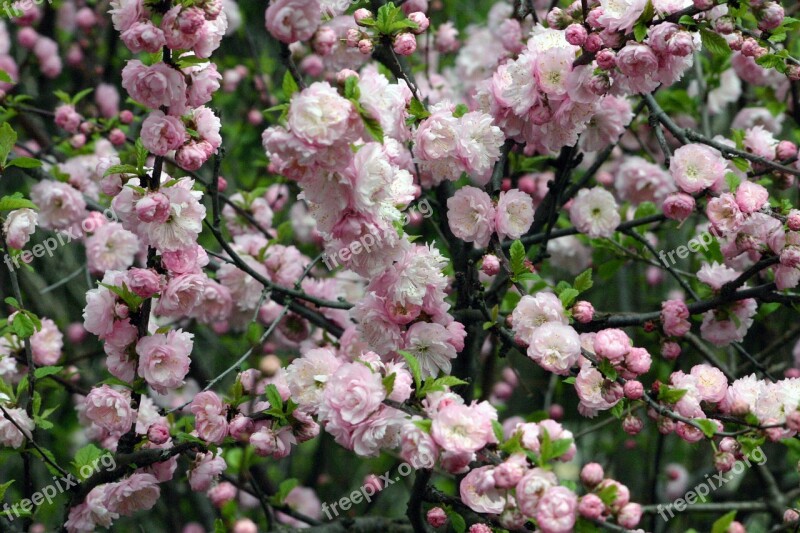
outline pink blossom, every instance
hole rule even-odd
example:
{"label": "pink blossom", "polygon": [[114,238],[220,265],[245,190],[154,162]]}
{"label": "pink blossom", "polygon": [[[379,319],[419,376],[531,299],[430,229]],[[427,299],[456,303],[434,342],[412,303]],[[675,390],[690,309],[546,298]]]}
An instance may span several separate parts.
{"label": "pink blossom", "polygon": [[476,512],[480,513],[499,514],[505,508],[505,499],[502,492],[493,487],[489,487],[482,491],[479,484],[483,475],[490,471],[493,467],[489,466],[485,466],[471,470],[462,480],[460,484],[460,497],[462,502]]}
{"label": "pink blossom", "polygon": [[774,137],[772,132],[760,125],[756,125],[746,130],[743,142],[745,149],[753,154],[770,160],[775,159],[778,142]]}
{"label": "pink blossom", "polygon": [[570,220],[580,232],[594,238],[612,236],[621,219],[618,210],[618,206],[611,193],[599,187],[595,187],[591,189],[581,189],[574,200],[570,209]]}
{"label": "pink blossom", "polygon": [[31,189],[30,198],[39,208],[39,224],[45,229],[67,229],[84,219],[86,212],[86,202],[80,192],[66,183],[46,180],[36,183]]}
{"label": "pink blossom", "polygon": [[121,33],[120,37],[126,46],[134,53],[146,52],[151,53],[155,53],[161,50],[166,44],[164,32],[150,21],[144,21],[142,22],[137,22]]}
{"label": "pink blossom", "polygon": [[580,339],[577,333],[572,327],[554,322],[547,322],[534,330],[530,338],[527,355],[544,369],[559,375],[568,375],[571,368],[577,363],[581,353],[581,346]]}
{"label": "pink blossom", "polygon": [[469,405],[455,404],[450,404],[443,407],[434,415],[431,430],[431,435],[436,443],[444,450],[457,453],[468,453],[478,451],[487,444],[497,442],[492,427],[492,420],[497,420],[497,412],[486,401]]}
{"label": "pink blossom", "polygon": [[694,197],[685,193],[680,192],[678,193],[673,193],[665,199],[663,206],[663,210],[666,217],[673,220],[682,221],[688,218],[694,211],[696,203]]}
{"label": "pink blossom", "polygon": [[736,202],[742,212],[748,214],[759,210],[762,206],[768,202],[769,198],[769,192],[761,185],[748,181],[743,181],[736,190]]}
{"label": "pink blossom", "polygon": [[718,197],[713,198],[707,203],[706,213],[714,228],[723,235],[737,232],[741,227],[745,219],[744,213],[740,209],[736,199],[732,193],[724,193]]}
{"label": "pink blossom", "polygon": [[527,232],[533,221],[534,210],[531,196],[517,189],[501,192],[498,202],[495,220],[495,225],[500,239],[508,238],[513,239],[518,239]]}
{"label": "pink blossom", "polygon": [[725,398],[728,385],[726,377],[718,368],[705,364],[695,365],[691,370],[691,375],[697,379],[695,385],[701,399],[713,403],[717,403],[721,401]]}
{"label": "pink blossom", "polygon": [[661,319],[665,335],[671,336],[681,337],[687,333],[691,327],[689,320],[690,314],[685,302],[681,300],[669,300],[662,303]]}
{"label": "pink blossom", "polygon": [[717,150],[701,144],[689,144],[679,148],[675,151],[671,160],[669,169],[678,186],[685,192],[691,194],[704,190],[723,180],[727,167],[726,162]]}
{"label": "pink blossom", "polygon": [[451,230],[455,236],[469,242],[475,242],[478,247],[486,247],[494,230],[496,212],[489,196],[483,191],[475,187],[468,186],[460,189],[447,201],[448,213],[448,220]]}
{"label": "pink blossom", "polygon": [[753,299],[746,299],[730,305],[728,309],[723,309],[708,311],[704,314],[701,326],[701,337],[718,346],[725,346],[733,342],[741,342],[752,324],[757,308],[757,302]]}
{"label": "pink blossom", "polygon": [[109,484],[106,491],[107,507],[109,511],[125,516],[131,516],[139,511],[151,509],[159,499],[160,493],[157,479],[151,474],[135,473],[121,481]]}
{"label": "pink blossom", "polygon": [[25,435],[10,421],[4,416],[0,418],[0,445],[13,448],[20,448],[27,438],[31,437],[35,426],[34,421],[29,417],[24,409],[4,405],[5,410],[18,426],[25,430]]}
{"label": "pink blossom", "polygon": [[153,109],[158,109],[162,106],[166,106],[170,115],[181,116],[186,110],[186,84],[183,73],[165,63],[156,63],[149,67],[137,60],[130,60],[122,70],[122,85],[135,100]]}
{"label": "pink blossom", "polygon": [[23,249],[28,242],[30,237],[35,231],[38,220],[38,215],[34,210],[27,208],[23,208],[14,210],[7,214],[2,229],[6,239],[6,243],[12,248]]}
{"label": "pink blossom", "polygon": [[93,423],[111,432],[122,434],[127,432],[135,422],[136,413],[130,408],[130,398],[107,385],[103,385],[92,389],[85,399],[85,415]]}
{"label": "pink blossom", "polygon": [[142,0],[111,0],[110,4],[112,9],[110,11],[114,27],[118,32],[123,32],[130,28],[135,23],[145,16],[145,12]]}
{"label": "pink blossom", "polygon": [[225,414],[227,409],[222,403],[218,396],[213,391],[206,391],[198,394],[194,397],[190,406],[190,410],[195,416],[195,426],[198,436],[202,439],[211,443],[220,444],[228,433],[228,425]]}
{"label": "pink blossom", "polygon": [[434,465],[439,454],[439,447],[428,432],[424,431],[411,421],[404,423],[402,428],[400,440],[400,456],[410,464],[428,468]]}
{"label": "pink blossom", "polygon": [[517,504],[521,513],[527,517],[535,517],[538,505],[543,495],[551,488],[557,485],[558,481],[556,477],[552,472],[546,471],[540,468],[533,468],[519,481],[516,487],[516,494]]}
{"label": "pink blossom", "polygon": [[298,41],[306,41],[310,39],[319,26],[321,18],[321,5],[319,0],[278,0],[271,3],[265,13],[266,21],[266,29],[277,39],[288,44]]}
{"label": "pink blossom", "polygon": [[704,263],[696,275],[701,282],[708,284],[713,290],[720,290],[724,284],[734,280],[739,276],[738,272],[724,265],[720,265],[715,261],[710,264]]}
{"label": "pink blossom", "polygon": [[328,380],[325,386],[320,407],[320,418],[325,419],[331,419],[340,421],[346,424],[357,424],[362,422],[379,408],[386,395],[380,375],[371,371],[368,367],[360,363],[348,363],[341,366]]}
{"label": "pink blossom", "polygon": [[54,121],[56,125],[70,133],[76,133],[83,119],[80,114],[78,114],[73,105],[66,104],[62,104],[55,109],[55,114]]}
{"label": "pink blossom", "polygon": [[138,372],[153,389],[163,394],[167,393],[169,389],[174,389],[184,384],[183,379],[188,372],[190,364],[189,356],[192,350],[193,342],[193,334],[179,330],[172,330],[165,334],[157,334],[144,337],[139,340],[136,346],[136,352],[139,356]]}
{"label": "pink blossom", "polygon": [[135,234],[124,229],[121,224],[114,222],[102,226],[86,239],[85,243],[88,269],[94,274],[102,274],[109,270],[125,270],[133,264],[136,256],[140,249],[139,240]]}
{"label": "pink blossom", "polygon": [[193,491],[200,492],[206,491],[211,487],[212,481],[224,471],[227,467],[225,460],[219,455],[215,456],[213,452],[199,452],[196,456],[193,464],[188,473],[188,477],[190,486]]}
{"label": "pink blossom", "polygon": [[427,512],[426,517],[428,524],[435,528],[441,527],[446,524],[448,519],[446,514],[444,510],[440,507],[433,507]]}
{"label": "pink blossom", "polygon": [[405,349],[419,360],[423,377],[435,377],[441,372],[448,374],[451,368],[451,360],[457,356],[456,349],[451,342],[451,334],[444,326],[435,323],[417,322],[410,327],[405,335]]}
{"label": "pink blossom", "polygon": [[631,349],[631,340],[625,332],[619,329],[603,329],[595,336],[593,345],[595,354],[599,357],[609,360],[614,365],[620,364]]}
{"label": "pink blossom", "polygon": [[30,337],[30,341],[34,364],[41,366],[51,366],[56,364],[61,356],[63,345],[63,335],[59,330],[55,323],[50,318],[41,318],[41,327]]}
{"label": "pink blossom", "polygon": [[142,143],[147,150],[157,155],[163,156],[173,150],[177,149],[188,139],[188,135],[182,122],[179,118],[172,116],[167,116],[161,111],[154,111],[144,120],[141,131]]}

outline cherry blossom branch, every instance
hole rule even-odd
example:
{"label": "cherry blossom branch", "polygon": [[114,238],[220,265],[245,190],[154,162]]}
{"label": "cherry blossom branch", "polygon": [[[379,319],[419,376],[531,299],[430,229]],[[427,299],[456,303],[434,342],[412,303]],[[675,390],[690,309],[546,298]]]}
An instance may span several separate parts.
{"label": "cherry blossom branch", "polygon": [[37,450],[43,461],[51,466],[64,476],[69,474],[56,463],[50,459],[49,455],[37,444],[33,438],[32,434],[28,434],[18,423],[4,407],[0,403],[0,411],[7,420],[25,437],[26,441],[32,445]]}
{"label": "cherry blossom branch", "polygon": [[749,152],[737,149],[716,141],[709,139],[703,135],[689,128],[681,128],[668,116],[658,104],[651,94],[645,94],[644,97],[650,110],[664,126],[669,131],[683,144],[688,144],[692,142],[697,142],[709,146],[718,150],[725,158],[730,159],[735,157],[739,157],[747,160],[773,169],[779,171],[797,176],[800,176],[800,169],[792,168],[763,157],[755,155]]}

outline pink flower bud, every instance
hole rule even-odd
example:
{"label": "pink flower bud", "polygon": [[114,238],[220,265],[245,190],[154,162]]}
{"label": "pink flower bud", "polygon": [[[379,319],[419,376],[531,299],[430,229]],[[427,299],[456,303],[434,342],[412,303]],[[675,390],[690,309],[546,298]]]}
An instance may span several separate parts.
{"label": "pink flower bud", "polygon": [[169,429],[165,424],[161,423],[155,423],[149,426],[147,433],[148,440],[152,443],[156,445],[160,445],[165,443],[169,440],[170,436]]}
{"label": "pink flower bud", "polygon": [[324,72],[324,64],[322,59],[319,55],[311,54],[301,60],[299,67],[302,72],[312,77],[318,77]]}
{"label": "pink flower bud", "polygon": [[642,429],[644,424],[641,419],[633,415],[629,415],[623,420],[622,425],[623,430],[630,435],[635,435],[639,433]]}
{"label": "pink flower bud", "polygon": [[124,124],[129,124],[133,121],[134,117],[133,113],[129,110],[124,110],[119,113],[120,122]]}
{"label": "pink flower bud", "polygon": [[594,312],[595,311],[591,303],[587,301],[577,301],[572,308],[572,313],[575,320],[581,323],[587,323],[592,321]]}
{"label": "pink flower bud", "polygon": [[600,518],[605,510],[605,506],[600,497],[593,493],[589,493],[582,497],[578,506],[578,513],[583,517],[592,520],[596,520]]}
{"label": "pink flower bud", "polygon": [[609,70],[613,68],[616,64],[616,54],[612,50],[608,49],[603,49],[598,52],[596,56],[597,65],[602,69]]}
{"label": "pink flower bud", "polygon": [[732,18],[728,16],[723,16],[718,18],[713,22],[713,26],[715,30],[719,33],[723,35],[727,35],[733,33],[735,29],[735,24]]}
{"label": "pink flower bud", "polygon": [[361,21],[374,17],[373,16],[372,12],[364,8],[360,8],[355,11],[353,15],[356,23],[357,24],[361,25]]}
{"label": "pink flower bud", "polygon": [[696,9],[703,11],[707,10],[714,6],[713,0],[693,0],[693,4]]}
{"label": "pink flower bud", "polygon": [[400,33],[395,38],[393,48],[398,55],[405,56],[413,54],[417,46],[416,37],[411,33]]}
{"label": "pink flower bud", "polygon": [[694,197],[685,193],[680,192],[671,194],[664,200],[663,207],[664,215],[668,218],[673,220],[682,221],[686,219],[694,212],[696,204]]}
{"label": "pink flower bud", "polygon": [[227,188],[227,181],[221,176],[219,177],[218,188],[219,192],[224,192]]}
{"label": "pink flower bud", "polygon": [[126,141],[126,137],[124,132],[118,128],[113,128],[109,134],[108,138],[111,143],[115,146],[119,146],[123,145]]}
{"label": "pink flower bud", "polygon": [[593,463],[595,462],[584,465],[580,473],[581,482],[588,488],[593,488],[602,482],[604,477],[604,472],[602,466],[598,463]]}
{"label": "pink flower bud", "polygon": [[558,421],[562,419],[564,414],[564,408],[559,404],[552,404],[548,411],[548,415],[552,420]]}
{"label": "pink flower bud", "polygon": [[420,12],[412,12],[406,17],[410,20],[418,25],[418,28],[415,30],[411,30],[416,34],[420,34],[424,32],[429,28],[430,22],[428,18],[424,13]]}
{"label": "pink flower bud", "polygon": [[238,520],[234,523],[232,533],[258,533],[258,528],[256,524],[251,520],[247,518],[243,518]]}
{"label": "pink flower bud", "polygon": [[798,152],[798,148],[796,144],[792,142],[787,140],[783,140],[778,143],[776,150],[776,156],[777,160],[782,161],[791,159],[797,156]]}
{"label": "pink flower bud", "polygon": [[228,427],[229,433],[230,436],[240,442],[247,442],[254,430],[254,423],[252,419],[238,413],[231,421]]}
{"label": "pink flower bud", "polygon": [[343,86],[348,78],[353,76],[359,79],[359,74],[351,69],[343,69],[337,73],[337,83]]}
{"label": "pink flower bud", "polygon": [[800,431],[800,411],[795,410],[790,413],[786,416],[786,424],[789,429],[795,431]]}
{"label": "pink flower bud", "polygon": [[370,474],[364,477],[362,484],[365,488],[371,487],[374,493],[380,492],[383,488],[383,484],[380,478],[374,474]]}
{"label": "pink flower bud", "polygon": [[496,256],[491,254],[486,254],[483,258],[481,269],[488,276],[494,276],[498,274],[500,270],[500,264],[499,260]]}
{"label": "pink flower bud", "polygon": [[31,50],[35,45],[39,38],[39,34],[32,28],[27,26],[20,29],[17,34],[17,40],[20,46],[20,47]]}
{"label": "pink flower bud", "polygon": [[314,51],[319,55],[324,57],[331,54],[338,39],[335,30],[327,26],[319,28],[316,33],[313,42]]}
{"label": "pink flower bud", "polygon": [[161,291],[161,278],[154,270],[139,268],[131,268],[127,273],[126,283],[131,291],[142,298],[149,298]]}
{"label": "pink flower bud", "polygon": [[786,74],[788,78],[792,81],[800,81],[800,66],[793,64],[787,66]]}
{"label": "pink flower bud", "polygon": [[783,516],[783,522],[788,523],[797,522],[800,518],[800,514],[794,509],[786,509]]}
{"label": "pink flower bud", "polygon": [[162,223],[166,222],[170,215],[170,202],[165,194],[157,192],[149,194],[141,199],[137,202],[135,208],[138,219],[144,222],[155,222]]}
{"label": "pink flower bud", "polygon": [[69,342],[73,344],[79,344],[85,341],[88,335],[88,333],[81,322],[76,322],[69,324],[66,331]]}
{"label": "pink flower bud", "polygon": [[372,53],[374,46],[371,40],[367,38],[358,41],[358,48],[361,53],[367,55]]}
{"label": "pink flower bud", "polygon": [[353,48],[357,47],[359,42],[361,39],[362,33],[358,29],[354,28],[349,28],[346,33],[346,42],[347,46]]}
{"label": "pink flower bud", "polygon": [[495,486],[501,489],[507,489],[515,487],[526,472],[525,466],[518,461],[511,460],[507,460],[496,467],[493,472],[494,476]]}
{"label": "pink flower bud", "polygon": [[625,397],[631,400],[637,400],[643,397],[644,389],[642,383],[636,380],[628,380],[623,387]]}
{"label": "pink flower bud", "polygon": [[599,34],[593,33],[586,38],[583,46],[586,52],[593,53],[598,52],[603,46],[603,41]]}
{"label": "pink flower bud", "polygon": [[447,516],[445,511],[440,507],[434,507],[427,512],[426,518],[429,525],[435,528],[444,526],[447,522]]}
{"label": "pink flower bud", "polygon": [[715,454],[714,461],[714,465],[717,470],[718,471],[723,473],[731,470],[735,462],[735,458],[733,454],[729,452],[724,452],[720,451]]}
{"label": "pink flower bud", "polygon": [[238,489],[231,483],[226,481],[220,483],[208,490],[207,494],[211,502],[215,507],[220,508],[228,502],[233,501],[236,496]]}
{"label": "pink flower bud", "polygon": [[758,28],[763,31],[770,31],[780,26],[784,18],[784,9],[778,2],[767,2],[758,14],[759,19],[758,24]]}
{"label": "pink flower bud", "polygon": [[87,138],[83,133],[73,135],[70,139],[70,144],[73,148],[77,149],[82,147],[86,144]]}
{"label": "pink flower bud", "polygon": [[661,354],[665,359],[670,360],[675,360],[680,355],[681,351],[680,345],[678,343],[669,341],[662,344],[661,350]]}
{"label": "pink flower bud", "polygon": [[588,35],[586,28],[582,25],[577,23],[573,23],[566,28],[565,35],[566,40],[571,44],[577,46],[583,46],[587,39]]}

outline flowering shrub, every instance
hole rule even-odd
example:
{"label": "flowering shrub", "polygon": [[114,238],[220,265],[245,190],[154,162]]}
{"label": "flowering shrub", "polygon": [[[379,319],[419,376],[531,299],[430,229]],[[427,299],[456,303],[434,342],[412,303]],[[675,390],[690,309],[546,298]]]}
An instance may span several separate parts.
{"label": "flowering shrub", "polygon": [[[323,531],[661,531],[665,507],[678,530],[764,531],[797,526],[800,411],[800,209],[797,204],[800,78],[797,7],[768,0],[586,0],[569,4],[534,1],[335,1],[134,0],[37,2],[18,0],[4,7],[0,28],[0,237],[5,267],[0,272],[5,314],[0,323],[0,530],[90,532],[102,527],[125,532],[144,522],[156,530],[249,532],[301,528]],[[397,466],[416,469],[407,485],[389,475]],[[54,502],[36,491],[61,479]],[[742,474],[715,485],[702,482],[714,474]],[[688,488],[703,486],[707,501],[694,503]],[[96,469],[108,454],[114,467]]]}

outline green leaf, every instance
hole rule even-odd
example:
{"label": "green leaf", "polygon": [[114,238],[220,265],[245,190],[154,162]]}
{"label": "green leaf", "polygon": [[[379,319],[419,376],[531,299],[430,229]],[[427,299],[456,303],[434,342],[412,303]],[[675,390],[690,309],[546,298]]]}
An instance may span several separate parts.
{"label": "green leaf", "polygon": [[520,240],[515,240],[510,247],[510,266],[513,274],[517,275],[528,269],[525,266],[526,253],[524,245],[522,244]]}
{"label": "green leaf", "polygon": [[135,148],[137,159],[137,173],[143,172],[144,167],[146,163],[149,152],[143,145],[141,137],[136,140],[135,144]]}
{"label": "green leaf", "polygon": [[124,164],[110,166],[105,172],[103,177],[108,176],[114,174],[132,174],[136,175],[139,173],[139,169],[136,166],[125,164]]}
{"label": "green leaf", "polygon": [[37,168],[42,166],[42,162],[34,158],[26,157],[17,157],[8,162],[7,167],[13,167],[29,169],[32,168]]}
{"label": "green leaf", "polygon": [[498,442],[504,442],[504,434],[502,426],[497,420],[492,420],[492,426],[494,435]]}
{"label": "green leaf", "polygon": [[711,533],[726,533],[729,527],[735,519],[737,512],[736,510],[732,510],[721,517],[715,521],[712,525]]}
{"label": "green leaf", "polygon": [[608,507],[612,506],[615,501],[617,497],[617,488],[616,484],[608,484],[596,494],[603,502]]}
{"label": "green leaf", "polygon": [[574,288],[580,292],[583,292],[590,289],[593,285],[592,274],[592,269],[587,269],[576,277],[573,284]]}
{"label": "green leaf", "polygon": [[382,383],[386,392],[387,397],[391,395],[393,391],[394,384],[397,374],[393,372],[387,376],[383,378]]}
{"label": "green leaf", "polygon": [[658,400],[665,403],[674,404],[681,400],[688,391],[685,389],[674,389],[662,384],[659,389],[658,396]]}
{"label": "green leaf", "polygon": [[565,378],[563,381],[563,383],[568,384],[575,384],[576,382],[576,378],[573,376],[572,376]]}
{"label": "green leaf", "polygon": [[223,521],[223,520],[219,518],[215,520],[214,525],[214,533],[227,533],[227,529]]}
{"label": "green leaf", "polygon": [[573,443],[573,440],[568,438],[558,439],[551,443],[550,456],[547,460],[559,458],[567,452]]}
{"label": "green leaf", "polygon": [[295,478],[291,478],[281,482],[277,492],[273,498],[278,505],[282,505],[284,503],[285,499],[292,490],[299,485],[299,481]]}
{"label": "green leaf", "polygon": [[577,297],[581,293],[575,289],[570,287],[559,294],[559,298],[565,308],[571,307]]}
{"label": "green leaf", "polygon": [[266,396],[271,408],[278,409],[282,410],[283,406],[283,401],[281,396],[277,388],[274,384],[268,384],[265,391]]}
{"label": "green leaf", "polygon": [[0,126],[0,167],[4,167],[8,157],[17,139],[17,135],[8,122],[4,122],[2,126]]}
{"label": "green leaf", "polygon": [[361,117],[364,123],[365,128],[367,131],[377,142],[382,143],[384,142],[384,133],[381,126],[379,121],[373,118],[366,112],[362,112]]}
{"label": "green leaf", "polygon": [[700,426],[705,436],[710,439],[713,438],[717,430],[717,426],[711,420],[705,419],[694,419],[695,423]]}
{"label": "green leaf", "polygon": [[731,172],[727,172],[725,175],[725,179],[731,193],[735,192],[739,185],[741,180],[735,173]]}
{"label": "green leaf", "polygon": [[12,195],[0,198],[0,211],[8,211],[25,208],[33,209],[37,209],[37,206],[29,200],[23,197],[21,193],[17,192]]}
{"label": "green leaf", "polygon": [[359,78],[356,76],[349,76],[345,81],[344,94],[345,98],[346,98],[357,103],[360,98],[360,90],[358,84]]}
{"label": "green leaf", "polygon": [[679,20],[680,24],[688,27],[692,27],[696,26],[696,22],[691,16],[687,15],[682,15]]}
{"label": "green leaf", "polygon": [[648,28],[646,24],[637,22],[634,26],[633,30],[635,39],[638,42],[642,42],[647,34]]}
{"label": "green leaf", "polygon": [[415,388],[419,393],[421,386],[421,369],[420,364],[416,357],[410,353],[403,350],[399,350],[398,353],[403,356],[407,363],[410,371],[414,379],[415,384]]}
{"label": "green leaf", "polygon": [[14,81],[6,71],[0,69],[0,82],[10,83],[14,83]]}
{"label": "green leaf", "polygon": [[4,299],[4,302],[10,306],[16,309],[20,309],[20,305],[16,299],[17,298],[11,297],[9,296]]}
{"label": "green leaf", "polygon": [[422,430],[426,432],[426,433],[430,433],[432,425],[432,420],[430,419],[423,419],[419,420],[413,420],[413,423]]}
{"label": "green leaf", "polygon": [[460,118],[464,116],[469,110],[469,108],[464,104],[458,104],[455,108],[453,115],[455,118]]}
{"label": "green leaf", "polygon": [[464,519],[460,514],[450,508],[446,509],[446,513],[450,521],[451,526],[456,533],[464,533],[466,530],[466,523]]}
{"label": "green leaf", "polygon": [[60,101],[68,105],[71,105],[72,100],[68,93],[65,92],[61,90],[55,90],[53,93]]}
{"label": "green leaf", "polygon": [[74,460],[72,461],[79,478],[81,467],[89,465],[94,473],[95,468],[94,461],[107,454],[108,452],[99,448],[93,444],[88,444],[76,452]]}
{"label": "green leaf", "polygon": [[423,120],[431,115],[426,109],[422,103],[415,97],[413,97],[409,105],[409,114],[416,118],[418,122],[419,121]]}
{"label": "green leaf", "polygon": [[44,367],[40,367],[35,369],[34,376],[35,374],[36,379],[40,379],[45,377],[59,373],[64,368],[61,366],[46,366]]}
{"label": "green leaf", "polygon": [[608,379],[613,381],[617,379],[618,375],[612,363],[607,359],[600,359],[597,366],[599,371]]}
{"label": "green leaf", "polygon": [[35,332],[35,328],[34,323],[29,316],[22,312],[18,312],[14,317],[11,326],[15,334],[21,339],[26,339],[32,336]]}
{"label": "green leaf", "polygon": [[701,27],[700,32],[701,40],[703,47],[707,49],[711,54],[726,57],[731,54],[731,50],[726,40],[720,35],[710,30]]}
{"label": "green leaf", "polygon": [[299,86],[289,70],[287,70],[284,75],[282,83],[282,88],[285,96],[288,100],[294,94],[299,91]]}
{"label": "green leaf", "polygon": [[618,419],[622,417],[624,410],[624,401],[620,401],[612,407],[610,411],[613,416]]}
{"label": "green leaf", "polygon": [[89,88],[81,91],[76,94],[71,100],[72,105],[77,105],[80,101],[91,93],[94,89],[93,88]]}
{"label": "green leaf", "polygon": [[3,500],[5,494],[8,488],[13,484],[15,480],[11,480],[3,484],[0,484],[0,500]]}

